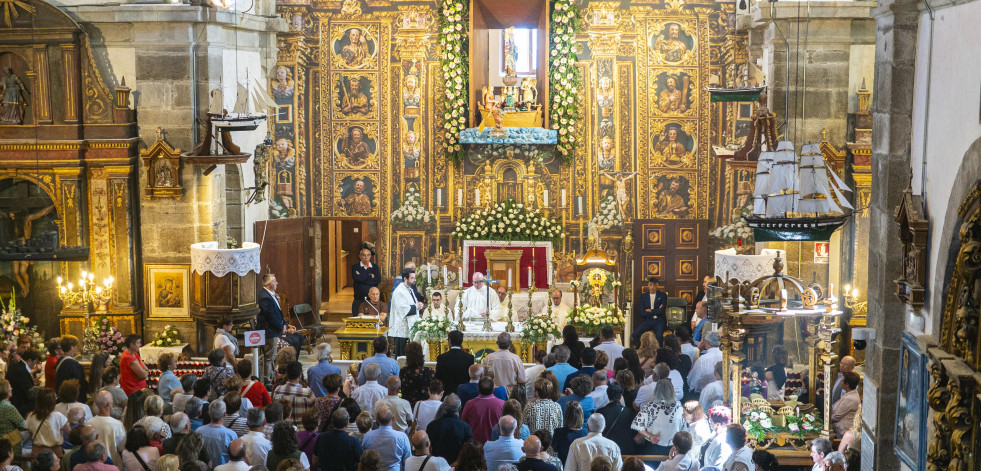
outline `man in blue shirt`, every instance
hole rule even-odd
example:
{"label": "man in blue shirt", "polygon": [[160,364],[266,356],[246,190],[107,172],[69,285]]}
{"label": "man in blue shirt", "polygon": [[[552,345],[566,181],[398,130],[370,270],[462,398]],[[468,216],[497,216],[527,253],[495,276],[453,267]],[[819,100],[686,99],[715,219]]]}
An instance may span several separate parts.
{"label": "man in blue shirt", "polygon": [[698,320],[693,329],[692,339],[696,342],[696,344],[702,340],[703,330],[707,321],[707,301],[701,301],[696,304],[695,310],[695,314]]}
{"label": "man in blue shirt", "polygon": [[385,384],[389,376],[393,375],[398,376],[399,372],[398,362],[387,355],[388,351],[388,342],[385,336],[378,336],[373,342],[374,355],[362,361],[358,377],[358,385],[364,385],[366,381],[364,373],[365,366],[372,363],[377,363],[380,369],[380,373],[377,379],[379,384]]}
{"label": "man in blue shirt", "polygon": [[321,433],[317,439],[315,446],[315,453],[319,460],[321,469],[329,471],[337,470],[350,471],[355,471],[362,452],[362,443],[348,434],[345,430],[348,424],[349,416],[347,410],[339,407],[333,414],[331,418],[332,428],[326,432]]}
{"label": "man in blue shirt", "polygon": [[185,405],[184,412],[188,417],[190,421],[191,432],[194,432],[203,425],[203,420],[201,416],[204,402],[198,397],[193,397],[187,401]]}
{"label": "man in blue shirt", "polygon": [[578,376],[569,380],[569,390],[565,391],[572,393],[559,398],[557,402],[564,412],[568,403],[572,401],[578,401],[583,409],[584,419],[586,421],[595,409],[593,400],[589,395],[593,387],[591,378],[586,376]]}
{"label": "man in blue shirt", "polygon": [[504,464],[516,464],[524,455],[522,450],[523,444],[523,440],[518,439],[513,436],[517,425],[515,418],[505,415],[499,419],[498,424],[500,432],[500,437],[496,440],[486,442],[484,446],[484,455],[488,470],[495,470]]}
{"label": "man in blue shirt", "polygon": [[555,359],[557,363],[551,367],[546,369],[555,375],[559,385],[563,387],[568,376],[579,371],[568,363],[571,352],[567,346],[563,345],[559,345],[554,348]]}
{"label": "man in blue shirt", "polygon": [[229,462],[229,454],[228,449],[231,442],[237,439],[237,434],[233,431],[223,425],[226,409],[225,401],[216,401],[210,405],[208,413],[212,422],[199,428],[196,431],[201,435],[204,447],[211,458],[210,465],[213,468]]}
{"label": "man in blue shirt", "polygon": [[329,343],[322,343],[317,345],[316,354],[317,354],[318,364],[308,369],[308,386],[317,398],[326,396],[326,391],[322,383],[324,377],[331,374],[341,374],[340,369],[330,363],[332,348]]}
{"label": "man in blue shirt", "polygon": [[411,447],[407,434],[394,430],[391,425],[394,417],[393,410],[387,405],[382,405],[376,413],[376,420],[379,425],[378,429],[367,432],[364,436],[362,442],[364,450],[373,450],[379,454],[381,463],[380,469],[390,471],[401,471],[405,461],[411,454]]}

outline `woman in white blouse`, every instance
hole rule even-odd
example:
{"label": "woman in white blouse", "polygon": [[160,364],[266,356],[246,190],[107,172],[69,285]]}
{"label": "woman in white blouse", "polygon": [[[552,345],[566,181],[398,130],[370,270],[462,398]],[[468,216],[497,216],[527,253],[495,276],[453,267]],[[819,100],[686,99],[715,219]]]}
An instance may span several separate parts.
{"label": "woman in white blouse", "polygon": [[692,458],[697,461],[701,452],[702,445],[714,436],[713,430],[703,409],[698,401],[694,400],[683,403],[683,413],[684,423],[681,429],[690,433],[692,437],[692,447],[688,454]]}
{"label": "woman in white blouse", "polygon": [[91,408],[86,404],[77,401],[80,393],[80,385],[77,379],[63,381],[58,391],[58,402],[54,409],[67,417],[70,409],[77,406],[81,407],[85,415],[84,422],[88,422],[93,416]]}
{"label": "woman in white blouse", "polygon": [[42,451],[50,449],[59,459],[65,454],[62,446],[64,435],[70,432],[67,416],[54,410],[55,406],[56,396],[54,389],[43,388],[38,391],[34,411],[28,414],[26,421],[27,430],[33,443],[32,450],[32,458]]}
{"label": "woman in white blouse", "polygon": [[648,402],[638,414],[632,423],[631,428],[639,432],[634,439],[637,444],[641,444],[646,440],[660,448],[660,454],[666,454],[670,449],[672,439],[675,433],[681,430],[684,423],[681,404],[675,398],[675,390],[669,379],[661,379],[656,384],[652,400]]}
{"label": "woman in white blouse", "polygon": [[125,448],[121,453],[122,462],[120,468],[121,471],[154,471],[156,467],[157,461],[160,457],[160,452],[156,447],[152,446],[146,429],[141,426],[135,426],[126,434]]}
{"label": "woman in white blouse", "polygon": [[223,351],[225,364],[234,368],[237,364],[236,357],[239,348],[237,339],[232,333],[234,324],[231,319],[227,317],[223,317],[220,321],[216,329],[214,340],[214,349]]}

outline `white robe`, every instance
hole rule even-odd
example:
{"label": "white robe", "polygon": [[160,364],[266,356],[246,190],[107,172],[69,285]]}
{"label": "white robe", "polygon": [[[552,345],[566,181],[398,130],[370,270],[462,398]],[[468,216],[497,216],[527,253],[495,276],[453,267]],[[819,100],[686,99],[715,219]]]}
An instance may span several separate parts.
{"label": "white robe", "polygon": [[[572,309],[568,306],[560,303],[558,306],[552,304],[551,311],[551,318],[557,325],[560,332],[568,322],[568,316]],[[548,305],[537,315],[543,316],[548,314]]]}
{"label": "white robe", "polygon": [[435,316],[447,316],[448,314],[445,302],[439,308],[427,306],[423,311],[424,317]]}
{"label": "white robe", "polygon": [[496,292],[491,291],[488,297],[488,288],[486,284],[479,290],[472,286],[464,291],[463,296],[463,311],[464,319],[482,319],[481,314],[489,311],[491,321],[497,321],[501,320],[501,304]]}
{"label": "white robe", "polygon": [[401,283],[393,292],[391,303],[391,311],[389,317],[389,325],[388,336],[393,337],[408,338],[410,330],[420,317],[419,315],[411,316],[407,316],[417,301],[414,296],[413,290],[405,283]]}

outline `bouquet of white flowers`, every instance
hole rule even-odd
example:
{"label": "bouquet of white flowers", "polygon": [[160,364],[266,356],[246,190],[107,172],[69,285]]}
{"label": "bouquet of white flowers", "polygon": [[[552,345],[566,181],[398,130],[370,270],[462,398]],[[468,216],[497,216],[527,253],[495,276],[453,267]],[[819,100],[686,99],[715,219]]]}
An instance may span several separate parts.
{"label": "bouquet of white flowers", "polygon": [[3,339],[10,345],[15,345],[19,336],[24,335],[30,335],[36,348],[43,350],[44,342],[37,330],[36,326],[28,326],[30,318],[23,315],[21,311],[16,307],[15,294],[12,288],[9,304],[5,306],[0,301],[0,308],[2,308],[2,314],[0,314],[0,327],[3,331]]}
{"label": "bouquet of white flowers", "polygon": [[754,235],[753,230],[747,223],[746,218],[752,216],[752,199],[741,209],[737,218],[729,224],[724,226],[719,227],[709,233],[710,236],[720,239],[731,245],[736,245],[741,238],[743,245],[750,245],[754,243]]}
{"label": "bouquet of white flowers", "polygon": [[452,236],[462,240],[551,241],[559,244],[564,236],[561,224],[547,217],[539,211],[526,208],[523,204],[517,203],[513,200],[507,200],[496,205],[482,209],[460,220]]}
{"label": "bouquet of white flowers", "polygon": [[454,328],[452,322],[448,317],[441,315],[434,315],[420,319],[414,324],[410,332],[410,338],[416,338],[416,334],[420,334],[421,338],[425,340],[443,340],[449,332]]}
{"label": "bouquet of white flowers", "polygon": [[180,345],[182,342],[181,336],[177,329],[171,325],[166,325],[163,331],[157,332],[154,337],[154,339],[150,344],[151,346],[164,347]]}
{"label": "bouquet of white flowers", "polygon": [[569,314],[569,323],[576,326],[577,330],[584,331],[588,334],[596,334],[604,325],[617,326],[621,326],[625,323],[623,312],[618,308],[614,306],[593,306],[589,304],[583,304],[578,307]]}
{"label": "bouquet of white flowers", "polygon": [[411,187],[407,190],[403,204],[391,214],[391,220],[394,225],[401,225],[409,227],[419,227],[427,224],[434,219],[433,213],[423,207],[418,189]]}
{"label": "bouquet of white flowers", "polygon": [[561,334],[556,323],[549,316],[534,316],[525,321],[522,325],[521,338],[524,342],[534,343],[545,342],[560,337]]}
{"label": "bouquet of white flowers", "polygon": [[607,196],[600,204],[599,210],[592,220],[600,230],[605,230],[611,228],[618,227],[623,225],[623,219],[618,210],[615,198],[612,196]]}

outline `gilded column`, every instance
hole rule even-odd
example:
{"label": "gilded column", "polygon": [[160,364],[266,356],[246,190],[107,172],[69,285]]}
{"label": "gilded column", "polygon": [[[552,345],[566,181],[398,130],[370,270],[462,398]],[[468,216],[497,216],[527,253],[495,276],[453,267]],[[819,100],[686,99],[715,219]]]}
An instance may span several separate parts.
{"label": "gilded column", "polygon": [[61,46],[63,74],[65,122],[77,122],[80,118],[80,101],[81,96],[80,92],[79,61],[79,52],[74,44],[65,44]]}
{"label": "gilded column", "polygon": [[35,103],[36,122],[39,124],[49,124],[52,122],[51,113],[50,90],[48,62],[46,47],[43,45],[36,45],[33,50],[35,69],[37,74],[35,88],[34,88],[36,100]]}

